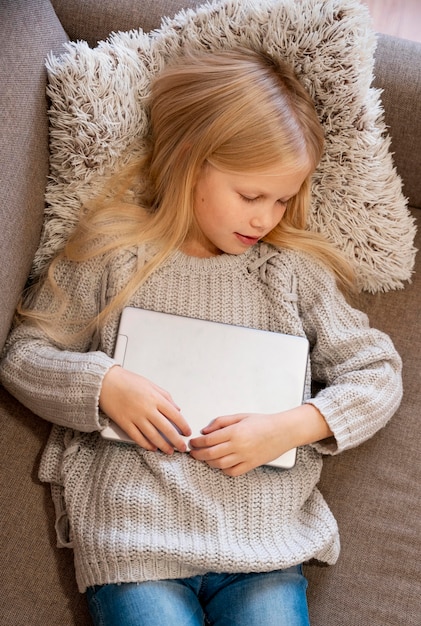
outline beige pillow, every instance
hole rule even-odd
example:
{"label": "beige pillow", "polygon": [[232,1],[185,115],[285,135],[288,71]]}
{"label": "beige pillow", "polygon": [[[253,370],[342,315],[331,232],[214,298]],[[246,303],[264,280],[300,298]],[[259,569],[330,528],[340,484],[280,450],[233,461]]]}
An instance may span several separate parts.
{"label": "beige pillow", "polygon": [[113,34],[93,50],[84,42],[68,44],[62,56],[49,56],[47,63],[49,77],[51,173],[47,191],[47,206],[43,239],[35,259],[34,274],[38,273],[63,242],[74,225],[82,198],[98,192],[100,175],[107,174],[123,163],[129,146],[132,157],[139,152],[149,124],[145,103],[151,79],[166,63],[183,49],[217,49],[241,45],[267,52],[290,62],[313,97],[326,133],[326,151],[315,176],[309,228],[321,231],[351,258],[356,260],[360,288],[373,292],[399,288],[411,277],[415,255],[413,243],[415,229],[390,154],[379,91],[371,87],[376,41],[367,9],[355,0],[228,0],[224,0],[181,12],[173,19],[165,19],[159,30],[146,34],[140,30]]}

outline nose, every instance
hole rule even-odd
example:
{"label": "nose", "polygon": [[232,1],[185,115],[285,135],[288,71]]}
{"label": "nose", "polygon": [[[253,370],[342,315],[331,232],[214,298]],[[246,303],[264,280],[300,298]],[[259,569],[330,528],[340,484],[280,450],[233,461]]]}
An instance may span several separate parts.
{"label": "nose", "polygon": [[264,231],[266,228],[264,223],[260,217],[253,217],[250,221],[250,226],[254,229],[258,231]]}
{"label": "nose", "polygon": [[250,219],[250,226],[256,230],[260,231],[264,231],[271,227],[274,219],[273,212],[273,207],[262,203],[260,207],[255,207],[253,214]]}
{"label": "nose", "polygon": [[285,212],[286,208],[285,204],[278,202],[274,204],[270,202],[260,204],[260,206],[253,207],[253,213],[250,219],[250,226],[257,231],[265,232],[264,231],[268,232],[274,228],[281,220]]}

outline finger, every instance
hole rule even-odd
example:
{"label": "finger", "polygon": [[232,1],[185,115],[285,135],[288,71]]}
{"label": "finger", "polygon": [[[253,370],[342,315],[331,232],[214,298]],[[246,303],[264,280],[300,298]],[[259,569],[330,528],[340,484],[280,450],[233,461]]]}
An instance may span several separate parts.
{"label": "finger", "polygon": [[187,437],[191,435],[191,429],[189,425],[182,414],[180,409],[169,403],[168,401],[164,400],[159,403],[157,407],[159,411],[172,425],[176,429],[180,435]]}
{"label": "finger", "polygon": [[232,415],[220,416],[211,421],[208,425],[201,430],[202,433],[207,434],[217,431],[239,422],[244,418],[244,414],[236,414]]}
{"label": "finger", "polygon": [[230,477],[238,477],[246,473],[252,469],[255,469],[252,467],[250,467],[244,463],[240,463],[238,464],[226,469],[223,469],[222,472],[226,475]]}
{"label": "finger", "polygon": [[208,465],[214,469],[217,469],[221,471],[226,475],[232,477],[236,477],[246,473],[255,467],[245,462],[240,460],[238,456],[234,454],[232,454],[214,461],[207,462]]}
{"label": "finger", "polygon": [[230,477],[237,477],[246,473],[252,469],[254,469],[254,466],[250,465],[243,461],[240,461],[238,457],[234,454],[228,455],[224,457],[212,460],[205,460],[200,458],[200,451],[190,451],[191,456],[196,460],[205,462],[214,469],[220,470],[226,475]]}
{"label": "finger", "polygon": [[229,427],[225,427],[227,428],[219,429],[208,434],[200,435],[191,439],[189,443],[191,447],[196,449],[203,448],[210,448],[230,441],[230,431]]}
{"label": "finger", "polygon": [[[187,444],[186,440],[182,437],[178,428],[169,420],[163,416],[162,425],[158,426],[158,433],[165,442],[165,444],[169,445],[172,449],[176,449],[180,452],[187,452]],[[158,448],[162,449],[161,444]],[[167,449],[167,446],[164,447]]]}
{"label": "finger", "polygon": [[191,456],[197,460],[204,461],[208,463],[218,461],[218,460],[233,454],[232,446],[227,442],[214,446],[206,447],[194,448],[190,450]]}
{"label": "finger", "polygon": [[141,424],[140,428],[145,436],[159,449],[167,454],[172,454],[175,449],[181,452],[187,452],[187,443],[185,438],[191,434],[191,430],[184,418],[179,411],[174,409],[169,403],[164,403],[165,415],[158,407],[150,414],[147,420],[143,420],[138,424]]}
{"label": "finger", "polygon": [[157,451],[157,446],[150,441],[134,423],[130,423],[129,425],[125,426],[124,430],[131,439],[139,446],[149,451]]}
{"label": "finger", "polygon": [[181,452],[187,451],[187,445],[185,440],[180,435],[172,423],[164,416],[157,411],[155,416],[146,421],[143,421],[139,427],[144,438],[145,438],[157,449],[168,455],[172,455],[176,449]]}
{"label": "finger", "polygon": [[221,470],[225,472],[230,470],[240,464],[241,462],[237,455],[233,454],[229,454],[213,460],[204,461],[212,468]]}

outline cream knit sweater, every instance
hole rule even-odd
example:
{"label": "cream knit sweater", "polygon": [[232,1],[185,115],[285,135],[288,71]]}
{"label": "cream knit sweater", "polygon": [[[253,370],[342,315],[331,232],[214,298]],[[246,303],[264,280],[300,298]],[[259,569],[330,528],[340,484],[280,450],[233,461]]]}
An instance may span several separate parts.
{"label": "cream knit sweater", "polygon": [[[11,333],[0,367],[0,378],[5,387],[33,412],[55,424],[41,463],[40,479],[51,483],[56,510],[59,543],[74,548],[77,581],[81,591],[94,584],[189,576],[210,571],[219,572],[271,571],[315,558],[333,564],[340,550],[337,525],[317,486],[321,469],[321,453],[334,454],[363,442],[385,424],[397,408],[401,397],[401,363],[388,336],[370,328],[365,316],[349,307],[337,290],[330,274],[304,254],[278,250],[260,243],[242,255],[223,255],[208,259],[191,258],[177,251],[139,290],[129,304],[143,308],[288,333],[307,336],[311,346],[311,375],[327,385],[311,402],[322,412],[332,431],[335,439],[299,449],[296,467],[288,471],[263,466],[234,479],[180,452],[168,457],[159,452],[147,452],[137,446],[104,441],[98,432],[108,421],[98,410],[98,399],[104,375],[113,364],[112,354],[119,317],[114,316],[101,331],[93,352],[91,342],[80,342],[66,349],[47,340],[41,333],[23,324]],[[64,262],[57,272],[58,281],[71,297],[72,307],[84,322],[119,291],[137,266],[149,255],[147,250],[127,250],[120,255],[119,262],[104,270],[99,259],[75,266]],[[41,304],[54,305],[45,288],[39,296]],[[307,381],[306,399],[310,399],[310,380]]]}

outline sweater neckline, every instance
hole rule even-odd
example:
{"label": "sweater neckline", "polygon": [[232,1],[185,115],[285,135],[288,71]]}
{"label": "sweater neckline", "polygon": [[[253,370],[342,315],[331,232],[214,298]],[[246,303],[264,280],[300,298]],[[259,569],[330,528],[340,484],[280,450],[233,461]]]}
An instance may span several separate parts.
{"label": "sweater neckline", "polygon": [[172,253],[169,258],[168,263],[172,265],[175,264],[190,271],[216,271],[226,269],[235,269],[247,267],[256,256],[258,244],[243,253],[239,255],[223,253],[219,255],[210,257],[198,257],[189,255],[179,250]]}

